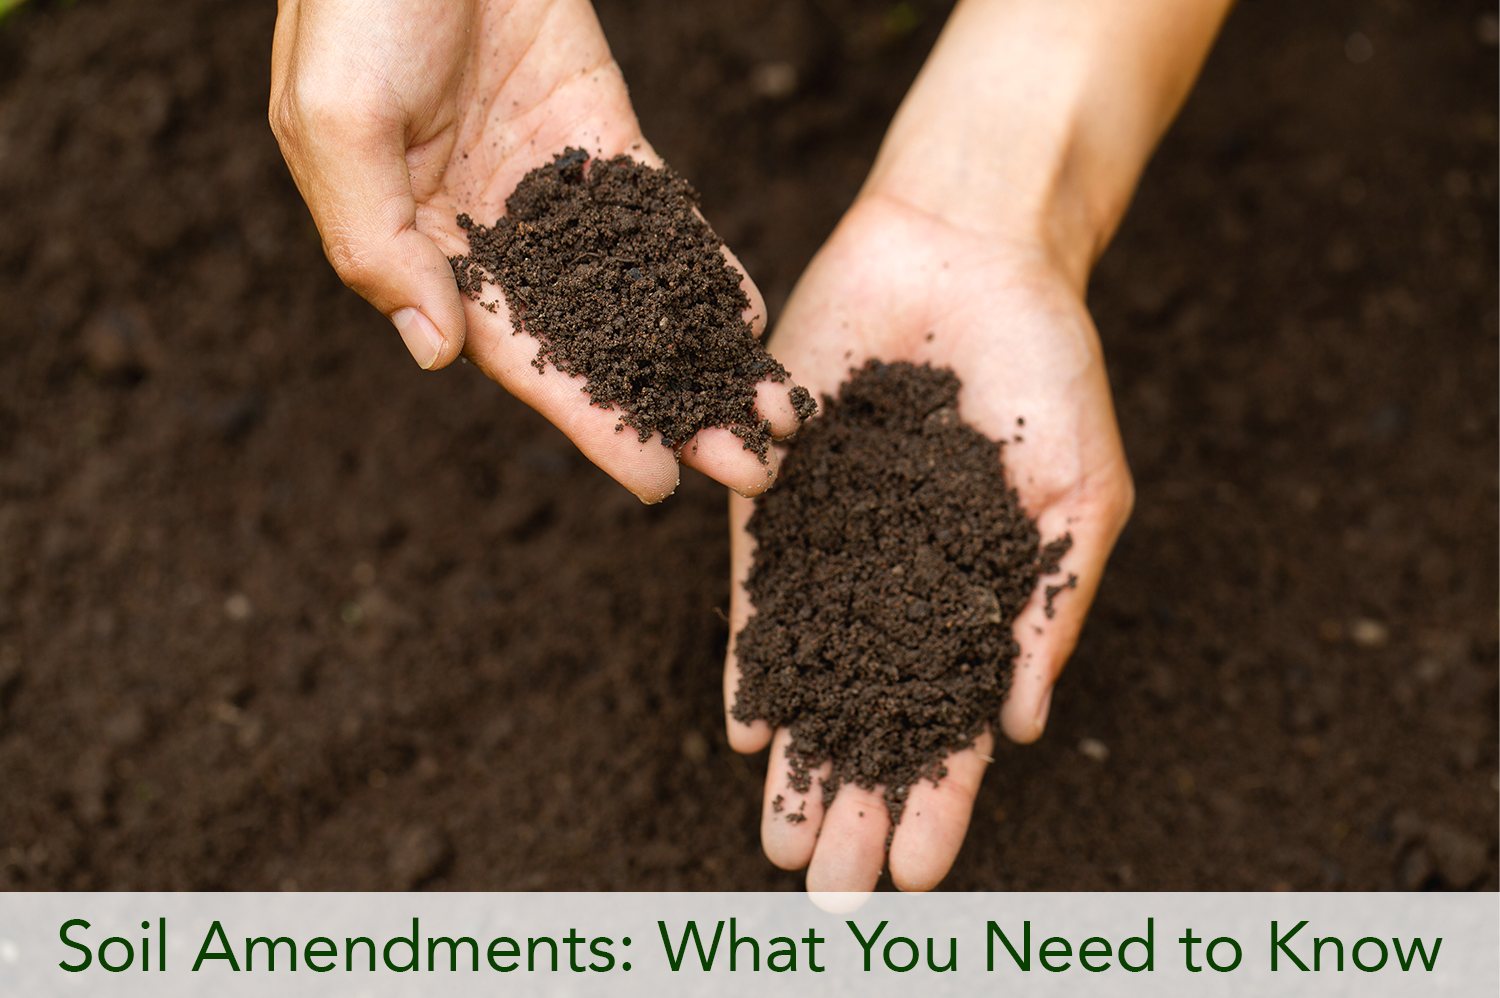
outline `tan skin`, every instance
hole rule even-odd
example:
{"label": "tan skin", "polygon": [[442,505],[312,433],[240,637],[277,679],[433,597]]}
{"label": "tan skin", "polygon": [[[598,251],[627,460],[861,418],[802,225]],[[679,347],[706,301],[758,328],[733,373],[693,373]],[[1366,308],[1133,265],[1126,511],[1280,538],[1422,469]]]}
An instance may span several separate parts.
{"label": "tan skin", "polygon": [[[1015,742],[1033,742],[1045,728],[1054,685],[1072,648],[1133,498],[1098,341],[1083,299],[1089,271],[1118,225],[1145,162],[1184,98],[1230,4],[1227,0],[962,0],[896,118],[865,188],[799,283],[768,346],[813,394],[834,394],[850,368],[871,357],[949,365],[963,378],[960,415],[992,438],[1024,437],[1007,448],[1007,471],[1046,539],[1070,533],[1074,542],[1060,569],[1079,579],[1047,619],[1040,590],[1015,624],[1022,651],[998,727]],[[678,471],[670,450],[614,432],[615,416],[589,407],[574,378],[530,368],[536,343],[457,295],[446,259],[465,245],[452,219],[460,211],[493,218],[523,173],[566,145],[660,162],[640,133],[619,73],[586,0],[382,4],[350,0],[283,0],[276,29],[271,120],[339,275],[392,319],[421,366],[434,369],[463,354],[566,431],[584,453],[647,502],[669,495]],[[902,890],[930,889],[948,872],[962,842],[994,736],[948,758],[946,779],[914,788],[888,854],[881,790],[844,786],[825,813],[815,783],[799,825],[781,821],[768,804],[779,793],[796,809],[802,798],[786,782],[786,732],[727,720],[730,744],[744,753],[772,745],[761,834],[768,857],[789,870],[805,867],[810,891],[868,891],[885,867]],[[746,496],[764,490],[775,470],[750,459],[726,431],[704,431],[681,457]],[[743,529],[751,501],[732,498],[732,634],[753,610],[742,588],[753,547]],[[796,429],[784,386],[762,385],[761,406],[779,437]],[[739,682],[731,648],[725,671],[726,712]],[[747,277],[754,315],[765,314]]]}

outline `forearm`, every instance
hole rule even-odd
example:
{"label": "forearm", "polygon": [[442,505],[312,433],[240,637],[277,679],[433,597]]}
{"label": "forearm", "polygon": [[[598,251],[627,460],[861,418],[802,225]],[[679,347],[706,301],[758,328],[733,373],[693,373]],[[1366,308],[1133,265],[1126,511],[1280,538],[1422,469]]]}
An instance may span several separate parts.
{"label": "forearm", "polygon": [[1232,0],[961,0],[893,122],[863,193],[894,197],[959,226],[1027,242],[1048,253],[1081,292],[1093,264],[1117,228],[1147,160],[1188,93]]}

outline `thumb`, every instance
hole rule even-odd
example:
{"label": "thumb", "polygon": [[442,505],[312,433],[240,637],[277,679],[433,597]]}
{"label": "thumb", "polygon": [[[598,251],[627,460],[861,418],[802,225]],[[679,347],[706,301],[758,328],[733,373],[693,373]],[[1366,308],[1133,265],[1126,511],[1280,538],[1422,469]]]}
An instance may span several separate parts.
{"label": "thumb", "polygon": [[1011,689],[1001,711],[1001,726],[1006,736],[1020,745],[1039,739],[1049,719],[1054,685],[1077,644],[1089,608],[1098,589],[1108,557],[1134,505],[1134,487],[1121,452],[1115,461],[1068,499],[1042,511],[1036,521],[1043,538],[1072,537],[1072,545],[1058,564],[1057,575],[1043,577],[1015,622],[1015,635],[1022,653],[1017,657]]}
{"label": "thumb", "polygon": [[419,366],[430,371],[452,362],[463,349],[466,332],[463,304],[447,256],[416,227],[416,208],[401,122],[377,116],[356,124],[348,111],[297,116],[299,128],[276,128],[288,164],[318,227],[326,255],[341,279],[391,320]]}

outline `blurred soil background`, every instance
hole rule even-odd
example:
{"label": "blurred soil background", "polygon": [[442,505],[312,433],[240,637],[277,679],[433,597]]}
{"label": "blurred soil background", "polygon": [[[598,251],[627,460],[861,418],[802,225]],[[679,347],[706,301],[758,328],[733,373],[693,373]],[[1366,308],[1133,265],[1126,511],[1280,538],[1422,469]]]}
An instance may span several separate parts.
{"label": "blurred soil background", "polygon": [[[692,474],[672,501],[647,509],[579,457],[561,435],[468,367],[421,374],[386,321],[336,281],[265,123],[274,5],[260,0],[31,0],[0,25],[0,888],[782,889],[801,885],[761,856],[757,824],[765,759],[730,753],[719,720],[727,551],[724,490]],[[1245,1],[1233,15],[1196,92],[1156,159],[1090,290],[1140,496],[1040,745],[998,752],[950,889],[1497,888],[1497,31],[1493,7],[1475,3]],[[948,8],[941,0],[599,0],[597,6],[652,142],[703,191],[706,214],[755,275],[775,311],[852,196]]]}

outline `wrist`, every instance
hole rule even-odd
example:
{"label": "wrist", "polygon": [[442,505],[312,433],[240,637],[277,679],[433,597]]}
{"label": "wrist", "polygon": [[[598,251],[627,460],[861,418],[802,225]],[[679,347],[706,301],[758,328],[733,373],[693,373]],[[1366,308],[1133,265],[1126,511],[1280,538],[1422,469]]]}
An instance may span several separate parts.
{"label": "wrist", "polygon": [[978,0],[959,4],[891,124],[861,196],[884,196],[954,227],[1050,257],[1078,283],[1084,281],[1092,258],[1087,214],[1077,211],[1076,195],[1066,191],[1067,163],[1078,116],[1080,67],[1060,63],[1071,51],[1043,9]]}
{"label": "wrist", "polygon": [[1119,214],[1089,197],[1089,190],[1081,182],[1065,136],[1053,141],[1014,139],[1015,147],[1004,154],[973,132],[950,133],[938,126],[914,128],[890,135],[858,199],[885,199],[1003,248],[1008,254],[1044,263],[1063,273],[1069,283],[1082,292],[1093,265],[1114,229]]}
{"label": "wrist", "polygon": [[1025,248],[1049,259],[1081,293],[1092,267],[1121,221],[1146,160],[1185,97],[1229,3],[1224,0],[1013,0],[961,0],[895,118],[861,196],[887,196],[960,228]]}

